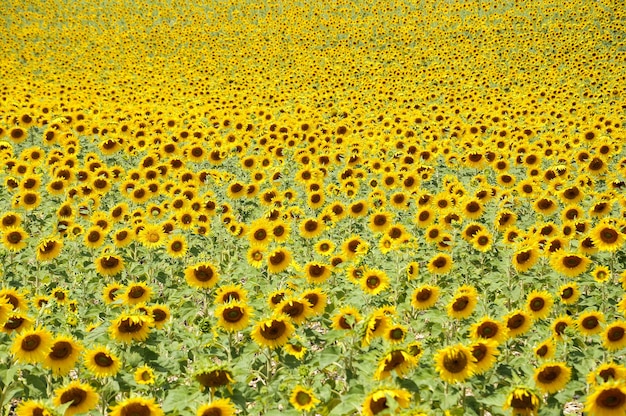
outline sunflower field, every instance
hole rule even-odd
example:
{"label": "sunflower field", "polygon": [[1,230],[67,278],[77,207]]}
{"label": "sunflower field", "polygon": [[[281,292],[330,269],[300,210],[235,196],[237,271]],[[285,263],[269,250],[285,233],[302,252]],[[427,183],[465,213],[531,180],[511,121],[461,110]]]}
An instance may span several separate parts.
{"label": "sunflower field", "polygon": [[3,0],[0,5],[2,68],[0,90],[0,416],[105,415],[117,416],[350,415],[626,415],[626,9],[621,1],[371,0],[197,0]]}

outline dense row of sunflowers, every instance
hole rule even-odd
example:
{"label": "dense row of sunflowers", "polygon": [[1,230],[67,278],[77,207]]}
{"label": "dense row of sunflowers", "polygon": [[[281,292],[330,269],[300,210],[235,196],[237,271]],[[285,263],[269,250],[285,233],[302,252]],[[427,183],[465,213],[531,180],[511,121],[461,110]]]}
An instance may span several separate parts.
{"label": "dense row of sunflowers", "polygon": [[318,2],[143,2],[97,1],[84,8],[82,2],[4,1],[3,57],[8,75],[0,80],[0,258],[0,413],[24,416],[95,414],[118,416],[273,414],[369,415],[496,414],[532,415],[584,411],[594,415],[614,416],[626,414],[626,197],[624,10],[607,4],[573,1],[557,5],[541,2]]}

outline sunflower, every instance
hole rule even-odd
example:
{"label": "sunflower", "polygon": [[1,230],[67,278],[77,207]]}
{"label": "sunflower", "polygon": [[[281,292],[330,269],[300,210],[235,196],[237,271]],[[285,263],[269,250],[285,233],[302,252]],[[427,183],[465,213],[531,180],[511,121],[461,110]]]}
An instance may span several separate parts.
{"label": "sunflower", "polygon": [[304,356],[307,350],[306,348],[298,343],[288,343],[284,345],[284,351],[288,354],[299,360],[301,360]]}
{"label": "sunflower", "polygon": [[428,285],[424,285],[416,288],[413,292],[411,298],[411,304],[415,309],[419,310],[423,310],[427,309],[431,307],[437,302],[439,295],[440,291],[439,287],[435,286]]}
{"label": "sunflower", "polygon": [[436,217],[432,208],[428,206],[424,206],[419,208],[417,213],[414,218],[414,221],[417,226],[421,228],[426,228],[432,224],[435,221]]}
{"label": "sunflower", "polygon": [[10,229],[20,227],[22,222],[22,218],[20,214],[12,211],[8,211],[3,214],[0,218],[0,231],[5,232]]}
{"label": "sunflower", "polygon": [[152,292],[152,288],[146,284],[142,282],[133,282],[135,283],[130,283],[126,286],[126,290],[122,297],[122,298],[127,305],[137,305],[143,303],[149,302]]}
{"label": "sunflower", "polygon": [[527,297],[526,302],[526,306],[533,319],[541,319],[546,318],[549,314],[553,305],[554,301],[552,296],[546,291],[532,291]]}
{"label": "sunflower", "polygon": [[29,236],[20,226],[15,226],[5,229],[2,238],[2,242],[5,248],[8,250],[15,252],[23,250],[27,245],[26,241]]}
{"label": "sunflower", "polygon": [[228,399],[214,399],[209,403],[201,405],[197,410],[196,416],[235,416],[236,410],[234,404]]}
{"label": "sunflower", "polygon": [[281,346],[287,343],[292,334],[294,333],[295,329],[289,318],[285,316],[278,315],[277,316],[260,321],[255,324],[251,334],[252,339],[260,346],[266,346],[273,349]]}
{"label": "sunflower", "polygon": [[458,319],[464,319],[470,316],[476,307],[478,295],[476,289],[470,286],[461,286],[457,291],[454,297],[452,298],[447,307],[447,312],[448,316]]}
{"label": "sunflower", "polygon": [[369,346],[374,338],[383,336],[391,324],[390,319],[385,308],[380,308],[373,311],[369,317],[363,329],[364,329],[362,344],[363,347]]}
{"label": "sunflower", "polygon": [[112,322],[109,331],[113,339],[126,343],[129,343],[133,341],[144,341],[148,338],[152,324],[152,318],[144,315],[139,315],[135,314],[131,315],[127,314],[122,314]]}
{"label": "sunflower", "polygon": [[[53,344],[52,336],[48,330],[39,327],[37,328],[24,330],[16,336],[11,347],[11,351],[18,362],[27,363],[39,363],[44,362],[46,358],[51,351]],[[6,326],[10,321],[4,324]]]}
{"label": "sunflower", "polygon": [[154,370],[146,365],[137,368],[134,373],[134,379],[137,384],[144,385],[150,385],[155,383],[155,377]]}
{"label": "sunflower", "polygon": [[304,268],[304,272],[308,282],[312,283],[317,284],[323,283],[325,281],[331,276],[332,270],[331,266],[323,263],[314,262],[306,264]]}
{"label": "sunflower", "polygon": [[593,392],[586,398],[584,411],[591,415],[606,416],[620,416],[626,413],[626,385],[622,380],[605,383],[595,386]]}
{"label": "sunflower", "polygon": [[111,408],[110,416],[128,416],[132,415],[147,416],[164,416],[164,413],[160,406],[157,404],[153,398],[132,397],[124,400]]}
{"label": "sunflower", "polygon": [[385,339],[392,344],[397,344],[403,342],[408,331],[407,327],[403,325],[398,324],[394,324],[389,327],[386,331],[385,335]]}
{"label": "sunflower", "polygon": [[559,251],[551,258],[551,265],[553,269],[569,277],[575,277],[585,272],[591,263],[591,260],[585,256],[574,253],[563,251]]}
{"label": "sunflower", "polygon": [[87,369],[97,378],[110,377],[115,375],[119,372],[121,365],[120,359],[106,347],[98,346],[85,352],[84,357],[84,362]]}
{"label": "sunflower", "polygon": [[247,232],[248,239],[251,246],[256,246],[263,247],[268,245],[271,241],[271,225],[266,219],[262,218],[261,219],[254,221]]}
{"label": "sunflower", "polygon": [[552,338],[550,338],[538,344],[534,350],[534,355],[541,359],[551,359],[554,355],[556,350],[556,346]]}
{"label": "sunflower", "polygon": [[419,359],[402,349],[394,349],[383,356],[379,363],[375,372],[374,378],[377,380],[383,380],[390,377],[394,371],[400,378],[417,365]]}
{"label": "sunflower", "polygon": [[339,330],[349,330],[354,328],[356,324],[362,320],[362,316],[357,309],[351,306],[343,306],[332,318],[332,328]]}
{"label": "sunflower", "polygon": [[427,267],[430,273],[435,274],[446,274],[450,272],[453,266],[452,257],[447,254],[443,253],[439,253],[432,258],[429,262]]}
{"label": "sunflower", "polygon": [[175,235],[168,240],[166,244],[166,250],[168,255],[173,258],[181,258],[185,256],[187,252],[188,247],[186,238],[181,235]]}
{"label": "sunflower", "polygon": [[574,326],[574,320],[570,316],[566,315],[561,315],[553,321],[551,325],[551,329],[553,334],[553,339],[560,341],[565,341],[565,332],[568,327],[571,328]]}
{"label": "sunflower", "polygon": [[117,283],[111,283],[106,286],[103,290],[102,295],[105,304],[109,305],[116,301],[123,288],[124,287]]}
{"label": "sunflower", "polygon": [[113,239],[113,241],[116,247],[124,247],[128,245],[132,242],[134,238],[134,234],[130,228],[124,228],[115,232]]}
{"label": "sunflower", "polygon": [[408,408],[411,402],[411,393],[403,389],[380,388],[368,394],[362,406],[364,416],[374,416],[384,411],[393,407],[396,408]]}
{"label": "sunflower", "polygon": [[96,271],[100,274],[104,276],[114,276],[120,273],[124,268],[124,262],[122,258],[117,255],[109,254],[105,253],[97,258],[95,262]]}
{"label": "sunflower", "polygon": [[576,303],[580,296],[580,291],[576,282],[571,282],[573,283],[568,283],[560,286],[558,290],[558,294],[560,299],[562,303],[568,305],[572,305]]}
{"label": "sunflower", "polygon": [[247,292],[244,288],[239,285],[226,285],[217,288],[215,298],[215,303],[220,304],[227,303],[231,301],[247,302]]}
{"label": "sunflower", "polygon": [[539,258],[539,251],[537,245],[531,245],[533,246],[523,248],[518,250],[513,254],[512,263],[515,269],[519,272],[526,272],[536,264]]}
{"label": "sunflower", "polygon": [[492,247],[494,240],[492,235],[488,231],[484,230],[476,233],[471,241],[472,244],[475,249],[481,252],[485,252],[489,251]]}
{"label": "sunflower", "polygon": [[82,349],[81,345],[75,340],[70,337],[62,336],[54,338],[50,351],[44,361],[44,366],[52,370],[53,374],[58,375],[67,375],[74,367],[80,356]]}
{"label": "sunflower", "polygon": [[504,323],[508,330],[508,337],[513,338],[523,334],[527,332],[531,328],[532,324],[532,317],[528,312],[518,309],[507,314],[504,318]]}
{"label": "sunflower", "polygon": [[16,416],[51,416],[55,413],[45,404],[39,401],[31,400],[23,400],[18,406],[15,410]]}
{"label": "sunflower", "polygon": [[218,320],[218,326],[228,331],[234,332],[243,330],[247,327],[252,313],[252,309],[242,301],[229,301],[218,306],[215,311],[215,315]]}
{"label": "sunflower", "polygon": [[474,358],[476,367],[474,374],[482,374],[488,370],[496,363],[499,352],[497,348],[499,344],[495,341],[491,340],[480,340],[470,345],[469,347]]}
{"label": "sunflower", "polygon": [[308,411],[313,409],[321,400],[317,399],[313,393],[312,389],[308,389],[300,385],[296,385],[294,389],[292,390],[289,401],[297,411]]}
{"label": "sunflower", "polygon": [[308,302],[311,309],[311,315],[321,315],[324,311],[326,307],[328,301],[328,297],[321,289],[315,288],[304,291],[301,295],[301,299],[302,298]]}
{"label": "sunflower", "polygon": [[58,407],[68,403],[72,403],[66,409],[64,415],[67,416],[71,416],[75,414],[84,413],[93,410],[97,405],[99,401],[99,396],[95,389],[89,385],[82,383],[78,380],[74,380],[64,387],[55,390],[55,396],[53,402]]}
{"label": "sunflower", "polygon": [[24,296],[25,294],[13,289],[0,289],[0,299],[5,299],[11,306],[13,311],[22,310],[26,310],[28,307],[28,303]]}
{"label": "sunflower", "polygon": [[546,393],[551,394],[555,393],[563,389],[569,381],[571,376],[571,370],[564,362],[559,362],[555,363],[547,363],[534,370],[534,377],[535,383],[539,389]]}
{"label": "sunflower", "polygon": [[168,306],[163,304],[156,304],[149,307],[148,306],[149,314],[152,318],[154,327],[157,329],[161,329],[166,325],[169,320],[171,316],[171,312]]}
{"label": "sunflower", "polygon": [[517,214],[511,210],[505,209],[500,211],[496,214],[495,221],[495,226],[498,231],[503,232],[508,228],[514,225],[517,220]]}
{"label": "sunflower", "polygon": [[604,322],[604,313],[597,311],[588,311],[580,314],[576,322],[578,331],[584,335],[587,336],[598,334],[602,331],[602,325]]}
{"label": "sunflower", "polygon": [[406,268],[407,276],[408,281],[416,279],[419,275],[419,267],[420,269],[419,263],[414,261],[409,263]]}
{"label": "sunflower", "polygon": [[622,381],[626,380],[626,366],[612,362],[610,363],[605,363],[600,365],[592,372],[588,373],[587,378],[587,383],[593,386],[600,384],[609,382],[613,380],[616,381]]}
{"label": "sunflower", "polygon": [[603,345],[606,350],[612,351],[616,351],[626,347],[626,321],[620,320],[621,321],[616,321],[606,327],[602,334]]}
{"label": "sunflower", "polygon": [[281,247],[277,247],[268,255],[267,260],[268,272],[273,273],[278,273],[287,269],[292,261],[292,257],[290,252],[285,248]]}
{"label": "sunflower", "polygon": [[512,416],[537,416],[541,401],[539,397],[531,390],[525,387],[516,387],[507,397],[502,410],[512,409]]}
{"label": "sunflower", "polygon": [[151,249],[155,249],[160,247],[165,244],[165,234],[161,225],[150,224],[146,224],[140,231],[138,235],[138,239],[146,248]]}
{"label": "sunflower", "polygon": [[302,220],[299,227],[300,235],[304,238],[311,239],[320,236],[324,230],[326,226],[325,226],[324,222],[314,218],[308,218]]}
{"label": "sunflower", "polygon": [[30,328],[34,323],[32,319],[25,314],[17,313],[10,313],[0,328],[0,331],[10,334],[13,333],[19,333]]}
{"label": "sunflower", "polygon": [[368,224],[369,228],[374,232],[377,232],[381,233],[386,231],[391,225],[392,218],[392,214],[386,211],[378,211],[370,216]]}
{"label": "sunflower", "polygon": [[390,281],[386,273],[380,270],[374,269],[368,269],[363,272],[360,281],[361,289],[366,293],[370,295],[376,295],[386,290],[389,286]]}
{"label": "sunflower", "polygon": [[449,383],[462,382],[471,376],[476,371],[476,360],[473,355],[471,349],[461,344],[440,349],[434,355],[435,367],[441,378],[443,380]]}
{"label": "sunflower", "polygon": [[312,315],[312,310],[309,304],[308,300],[300,298],[292,297],[283,299],[276,307],[275,310],[278,313],[289,317],[293,323],[302,324],[306,319]]}
{"label": "sunflower", "polygon": [[507,339],[507,335],[508,329],[499,322],[488,317],[484,317],[479,321],[473,324],[470,329],[470,334],[473,339],[478,340],[489,340],[500,343]]}
{"label": "sunflower", "polygon": [[260,268],[265,262],[266,255],[265,254],[265,248],[262,246],[251,246],[247,252],[246,259],[248,263],[252,266],[256,268]]}
{"label": "sunflower", "polygon": [[322,239],[316,243],[314,248],[316,253],[326,256],[331,255],[334,251],[336,247],[334,242],[332,240],[326,239]]}
{"label": "sunflower", "polygon": [[590,231],[590,236],[595,246],[602,251],[616,251],[624,245],[625,238],[618,228],[611,225],[605,222],[601,222]]}
{"label": "sunflower", "polygon": [[185,270],[185,279],[190,286],[202,289],[209,289],[216,285],[219,279],[219,276],[215,266],[208,262],[203,262],[187,267]]}
{"label": "sunflower", "polygon": [[604,283],[610,280],[611,278],[611,272],[609,268],[605,266],[596,266],[592,271],[591,273],[595,281],[599,283]]}

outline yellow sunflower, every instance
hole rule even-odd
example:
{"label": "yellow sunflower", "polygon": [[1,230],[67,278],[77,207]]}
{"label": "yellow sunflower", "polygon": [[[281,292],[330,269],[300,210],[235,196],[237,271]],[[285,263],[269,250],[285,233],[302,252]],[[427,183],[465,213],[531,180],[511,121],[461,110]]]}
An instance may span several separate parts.
{"label": "yellow sunflower", "polygon": [[296,410],[301,411],[309,411],[313,409],[321,401],[315,397],[312,389],[308,389],[300,385],[296,385],[294,389],[292,390],[289,401]]}
{"label": "yellow sunflower", "polygon": [[553,269],[569,277],[575,277],[585,272],[591,263],[590,259],[583,255],[564,251],[559,251],[551,258],[551,264]]}
{"label": "yellow sunflower", "polygon": [[292,261],[292,257],[290,251],[285,248],[281,247],[277,247],[269,254],[267,258],[267,262],[268,272],[273,273],[278,273],[287,269]]}
{"label": "yellow sunflower", "polygon": [[500,343],[507,339],[508,329],[499,322],[488,317],[483,317],[481,320],[473,324],[470,328],[470,336],[476,340],[492,340],[499,344]]}
{"label": "yellow sunflower", "polygon": [[592,392],[588,396],[585,402],[585,412],[590,415],[607,416],[620,416],[626,414],[626,383],[620,380],[606,383],[595,386]]}
{"label": "yellow sunflower", "polygon": [[448,304],[447,309],[448,316],[457,319],[464,319],[470,316],[473,312],[477,304],[478,296],[476,289],[471,286],[461,286],[457,291],[455,295]]}
{"label": "yellow sunflower", "polygon": [[152,324],[152,318],[144,315],[130,314],[122,314],[117,319],[113,320],[110,326],[109,331],[112,338],[125,343],[129,343],[133,341],[144,341],[148,338]]}
{"label": "yellow sunflower", "polygon": [[452,257],[447,254],[443,253],[439,253],[432,258],[429,262],[427,267],[430,273],[435,274],[446,274],[450,272],[453,266]]}
{"label": "yellow sunflower", "polygon": [[546,291],[532,291],[527,297],[526,302],[526,306],[533,319],[541,319],[546,318],[549,314],[552,308],[554,301],[552,295]]}
{"label": "yellow sunflower", "polygon": [[523,334],[527,332],[531,328],[532,324],[532,318],[530,314],[523,310],[519,309],[511,312],[504,317],[504,323],[508,330],[508,334],[509,338],[513,338]]}
{"label": "yellow sunflower", "polygon": [[474,374],[481,374],[487,371],[496,363],[498,354],[499,354],[497,342],[490,340],[480,340],[470,345],[469,347],[474,358],[476,367]]}
{"label": "yellow sunflower", "polygon": [[44,360],[44,366],[52,370],[53,374],[58,375],[67,375],[74,367],[80,356],[83,347],[75,340],[70,337],[64,336],[59,336],[54,339],[50,351]]}
{"label": "yellow sunflower", "polygon": [[235,416],[236,409],[233,403],[228,399],[215,399],[209,403],[201,405],[196,412],[196,416]]}
{"label": "yellow sunflower", "polygon": [[550,338],[538,344],[534,349],[535,356],[539,358],[544,360],[552,358],[554,355],[556,350],[556,346],[552,338]]}
{"label": "yellow sunflower", "polygon": [[151,249],[155,249],[160,247],[165,244],[165,234],[161,225],[149,224],[145,224],[138,234],[138,239],[146,248]]}
{"label": "yellow sunflower", "polygon": [[476,371],[476,360],[472,353],[471,349],[461,344],[443,348],[438,350],[434,357],[435,363],[435,367],[441,378],[443,380],[449,383],[462,382],[471,376]]}
{"label": "yellow sunflower", "polygon": [[587,383],[593,386],[600,384],[609,382],[613,380],[616,381],[626,381],[626,366],[612,362],[610,363],[605,363],[598,366],[595,370],[588,373],[587,378]]}
{"label": "yellow sunflower", "polygon": [[287,343],[287,342],[294,332],[295,329],[289,318],[285,316],[278,315],[277,316],[260,321],[255,324],[251,334],[252,339],[260,346],[266,346],[273,349],[281,346]]}
{"label": "yellow sunflower", "polygon": [[609,351],[617,351],[625,347],[626,347],[626,321],[622,320],[618,320],[608,325],[602,333],[603,347]]}
{"label": "yellow sunflower", "polygon": [[5,248],[8,250],[15,252],[23,250],[26,247],[29,236],[20,226],[16,226],[5,229],[2,235],[2,242]]}
{"label": "yellow sunflower", "polygon": [[125,265],[123,260],[120,256],[112,254],[104,253],[95,260],[95,264],[96,270],[100,275],[107,276],[114,276],[118,274],[123,270]]}
{"label": "yellow sunflower", "polygon": [[23,400],[18,406],[15,410],[16,416],[52,416],[54,413],[47,405],[40,401],[30,400]]}
{"label": "yellow sunflower", "polygon": [[311,315],[321,315],[324,311],[328,302],[328,297],[321,289],[315,288],[304,291],[301,295],[301,298],[307,301],[311,309]]}
{"label": "yellow sunflower", "polygon": [[127,285],[125,293],[122,296],[122,298],[127,305],[135,305],[148,302],[150,299],[153,290],[150,286],[142,282],[132,282]]}
{"label": "yellow sunflower", "polygon": [[242,301],[234,301],[234,300],[219,305],[215,311],[215,315],[218,320],[218,326],[219,326],[227,331],[241,331],[247,327],[252,313],[252,309]]}
{"label": "yellow sunflower", "polygon": [[394,349],[383,356],[379,363],[375,372],[374,377],[377,380],[383,380],[392,376],[392,372],[395,372],[400,378],[416,366],[418,361],[416,357],[412,355],[408,352],[402,349]]}
{"label": "yellow sunflower", "polygon": [[390,281],[386,273],[380,270],[374,269],[368,269],[363,272],[360,281],[361,289],[366,293],[370,295],[376,295],[384,291],[389,287]]}
{"label": "yellow sunflower", "polygon": [[66,409],[64,415],[67,416],[71,416],[75,414],[84,413],[95,409],[99,401],[99,396],[95,389],[89,385],[82,383],[78,380],[74,380],[64,387],[55,390],[55,396],[53,402],[58,407],[68,403],[72,403]]}
{"label": "yellow sunflower", "polygon": [[203,262],[187,267],[185,270],[185,279],[190,286],[203,289],[209,289],[216,285],[219,279],[219,276],[215,266],[208,262]]}
{"label": "yellow sunflower", "polygon": [[375,390],[367,395],[362,406],[364,416],[375,416],[384,411],[393,407],[398,408],[408,408],[411,402],[411,393],[403,389],[384,388],[380,388]]}
{"label": "yellow sunflower", "polygon": [[515,269],[519,272],[523,272],[527,271],[534,266],[537,262],[540,254],[537,245],[533,245],[531,246],[522,248],[518,250],[513,254],[512,263]]}
{"label": "yellow sunflower", "polygon": [[556,393],[564,388],[570,380],[571,374],[571,370],[564,362],[558,362],[556,363],[547,363],[535,369],[533,377],[538,388],[544,392],[550,394]]}
{"label": "yellow sunflower", "polygon": [[317,262],[313,262],[305,265],[304,268],[304,272],[308,282],[316,284],[320,284],[324,282],[330,278],[332,271],[331,266],[323,263]]}
{"label": "yellow sunflower", "polygon": [[604,314],[599,311],[588,311],[581,313],[576,321],[577,326],[577,330],[582,334],[586,336],[590,336],[598,334],[602,331],[602,325],[604,322]]}
{"label": "yellow sunflower", "polygon": [[354,328],[356,324],[362,320],[362,317],[359,311],[355,308],[351,306],[343,306],[332,318],[332,328],[339,330],[349,330]]}
{"label": "yellow sunflower", "polygon": [[86,367],[95,377],[99,378],[110,377],[115,375],[119,372],[121,365],[120,359],[106,347],[98,346],[85,352],[84,357],[84,363]]}
{"label": "yellow sunflower", "polygon": [[166,249],[167,253],[170,257],[177,258],[181,258],[185,256],[187,252],[188,246],[187,241],[185,237],[181,235],[175,235],[168,240],[166,244]]}
{"label": "yellow sunflower", "polygon": [[153,324],[156,329],[160,329],[164,327],[170,319],[171,315],[170,309],[167,305],[161,304],[154,304],[148,308],[153,321]]}
{"label": "yellow sunflower", "polygon": [[623,247],[625,238],[618,228],[606,222],[601,222],[590,231],[590,236],[595,246],[601,251],[615,251]]}
{"label": "yellow sunflower", "polygon": [[152,416],[164,416],[164,413],[160,406],[157,404],[153,398],[132,397],[124,400],[111,408],[110,416],[127,416],[131,415]]}
{"label": "yellow sunflower", "polygon": [[503,406],[503,410],[512,409],[512,416],[537,416],[540,405],[541,404],[540,397],[536,395],[533,391],[525,387],[517,387],[509,393]]}
{"label": "yellow sunflower", "polygon": [[41,240],[36,249],[36,255],[37,261],[48,261],[53,259],[57,257],[60,253],[63,246],[62,240],[61,240],[52,237]]}
{"label": "yellow sunflower", "polygon": [[11,347],[11,351],[18,362],[29,363],[40,363],[44,362],[46,358],[51,351],[53,344],[52,336],[48,330],[39,327],[32,329],[28,329],[21,332],[14,339]]}
{"label": "yellow sunflower", "polygon": [[133,376],[136,383],[142,385],[150,385],[155,383],[155,377],[154,370],[150,367],[146,365],[137,368],[135,371]]}

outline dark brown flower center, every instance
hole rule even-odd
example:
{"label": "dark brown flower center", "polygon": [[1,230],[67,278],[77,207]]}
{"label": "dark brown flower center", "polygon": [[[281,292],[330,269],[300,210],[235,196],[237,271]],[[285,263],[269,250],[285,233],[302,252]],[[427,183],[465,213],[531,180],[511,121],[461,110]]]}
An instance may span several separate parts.
{"label": "dark brown flower center", "polygon": [[57,341],[52,347],[51,351],[48,356],[53,360],[62,360],[70,356],[73,350],[71,343],[64,341]]}
{"label": "dark brown flower center", "polygon": [[619,326],[615,326],[610,328],[607,333],[607,337],[609,341],[614,342],[620,341],[624,338],[625,330],[623,327]]}
{"label": "dark brown flower center", "polygon": [[79,387],[74,387],[62,393],[60,399],[61,405],[66,403],[71,402],[70,408],[78,406],[87,398],[87,392]]}
{"label": "dark brown flower center", "polygon": [[268,340],[275,340],[279,338],[285,334],[287,330],[286,324],[282,321],[272,320],[270,326],[264,325],[261,328],[260,333],[262,337]]}
{"label": "dark brown flower center", "polygon": [[468,358],[463,351],[453,351],[446,354],[443,360],[443,367],[448,371],[455,374],[461,372],[466,369],[468,362]]}
{"label": "dark brown flower center", "polygon": [[538,381],[545,384],[549,384],[553,382],[558,379],[561,374],[562,370],[560,366],[548,366],[538,373],[537,378]]}
{"label": "dark brown flower center", "polygon": [[618,409],[622,407],[626,402],[626,396],[621,389],[617,388],[606,388],[600,393],[596,399],[596,403],[599,408],[610,409]]}
{"label": "dark brown flower center", "polygon": [[37,334],[32,334],[28,335],[22,340],[21,345],[22,350],[27,351],[27,352],[34,351],[40,346],[41,342],[41,337]]}

